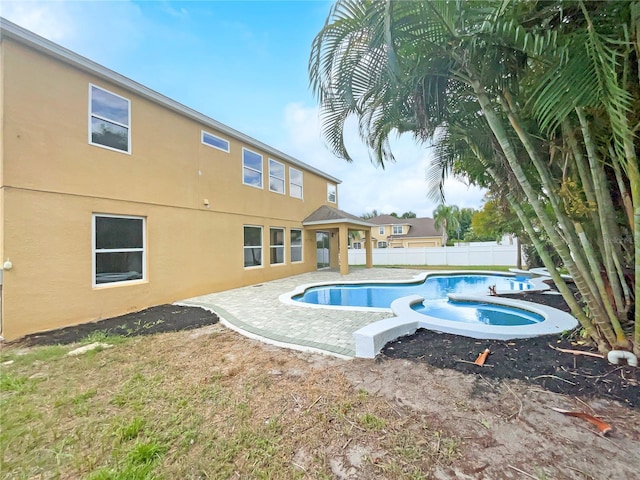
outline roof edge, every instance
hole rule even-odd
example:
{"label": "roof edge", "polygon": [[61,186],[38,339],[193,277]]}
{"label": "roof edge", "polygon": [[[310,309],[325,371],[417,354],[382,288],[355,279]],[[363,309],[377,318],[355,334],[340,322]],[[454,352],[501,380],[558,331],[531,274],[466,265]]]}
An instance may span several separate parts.
{"label": "roof edge", "polygon": [[322,225],[327,224],[336,224],[347,223],[351,224],[358,225],[370,228],[371,227],[375,227],[376,225],[368,223],[364,221],[359,222],[359,221],[354,220],[346,218],[339,218],[341,219],[320,220],[314,221],[302,222],[302,226]]}

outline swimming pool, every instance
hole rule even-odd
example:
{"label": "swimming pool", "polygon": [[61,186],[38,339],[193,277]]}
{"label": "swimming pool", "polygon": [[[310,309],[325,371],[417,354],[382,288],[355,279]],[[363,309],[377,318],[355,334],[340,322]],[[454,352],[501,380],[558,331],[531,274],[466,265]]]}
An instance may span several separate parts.
{"label": "swimming pool", "polygon": [[445,320],[472,324],[477,323],[488,325],[503,326],[532,325],[544,321],[544,316],[529,310],[484,302],[476,302],[464,301],[456,302],[449,300],[439,300],[437,301],[426,301],[411,305],[412,310],[418,313]]}
{"label": "swimming pool", "polygon": [[394,316],[370,323],[354,332],[356,357],[374,358],[385,344],[402,336],[412,334],[419,328],[475,338],[504,340],[554,334],[573,329],[579,324],[570,314],[547,306],[499,296],[489,296],[489,287],[494,287],[499,294],[527,290],[548,290],[549,286],[542,281],[549,277],[534,278],[491,272],[428,272],[418,276],[411,281],[393,282],[344,282],[301,285],[293,291],[282,294],[279,299],[285,303],[314,308],[341,310],[350,310],[392,312]]}
{"label": "swimming pool", "polygon": [[435,300],[446,299],[448,294],[465,293],[489,293],[489,287],[494,287],[499,292],[514,292],[532,289],[534,286],[528,278],[509,275],[487,274],[442,274],[427,276],[420,282],[386,283],[365,283],[321,285],[308,287],[301,293],[291,297],[294,301],[317,305],[351,307],[359,307],[388,309],[393,301],[399,298],[411,295],[420,295],[426,300]]}

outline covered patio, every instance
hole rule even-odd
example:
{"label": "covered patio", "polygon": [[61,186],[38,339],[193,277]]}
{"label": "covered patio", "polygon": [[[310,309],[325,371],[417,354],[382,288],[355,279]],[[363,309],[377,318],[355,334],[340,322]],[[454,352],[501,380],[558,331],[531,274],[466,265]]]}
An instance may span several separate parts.
{"label": "covered patio", "polygon": [[325,268],[323,267],[338,269],[341,275],[347,275],[349,271],[348,258],[349,236],[351,232],[357,232],[364,241],[366,261],[365,262],[366,268],[372,268],[373,262],[371,239],[371,228],[377,226],[356,216],[329,206],[323,205],[302,221],[305,230],[316,232],[318,255],[318,269]]}

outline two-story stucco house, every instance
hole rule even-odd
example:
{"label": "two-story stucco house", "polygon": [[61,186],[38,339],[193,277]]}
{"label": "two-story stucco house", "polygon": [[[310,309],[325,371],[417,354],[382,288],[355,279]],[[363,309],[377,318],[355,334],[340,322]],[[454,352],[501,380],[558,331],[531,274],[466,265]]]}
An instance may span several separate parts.
{"label": "two-story stucco house", "polygon": [[364,231],[368,238],[370,224],[338,209],[338,179],[3,19],[0,27],[0,109],[2,128],[0,139],[0,247],[1,336],[10,340],[29,333],[101,319],[189,297],[303,273],[324,267],[334,267],[347,274],[347,239],[350,230]]}
{"label": "two-story stucco house", "polygon": [[435,228],[434,220],[428,217],[403,219],[388,215],[381,215],[367,220],[377,226],[371,227],[371,240],[373,248],[406,248],[429,247],[439,247],[443,246],[443,232],[442,228]]}

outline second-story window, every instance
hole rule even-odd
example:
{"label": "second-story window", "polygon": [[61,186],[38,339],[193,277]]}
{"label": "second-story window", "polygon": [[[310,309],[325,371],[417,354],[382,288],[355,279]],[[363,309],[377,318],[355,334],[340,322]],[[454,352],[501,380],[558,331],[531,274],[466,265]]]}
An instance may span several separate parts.
{"label": "second-story window", "polygon": [[337,189],[336,185],[332,184],[327,184],[327,200],[332,203],[336,203],[337,199]]}
{"label": "second-story window", "polygon": [[379,227],[379,235],[384,235],[385,233],[385,228],[383,227]]}
{"label": "second-story window", "polygon": [[243,183],[258,188],[263,188],[263,181],[262,177],[263,173],[263,156],[243,147]]}
{"label": "second-story window", "polygon": [[285,165],[273,159],[269,159],[269,190],[273,192],[284,194],[285,192]]}
{"label": "second-story window", "polygon": [[130,100],[93,85],[89,85],[89,108],[90,112],[89,119],[89,143],[95,145],[127,153],[131,153],[130,122]]}
{"label": "second-story window", "polygon": [[293,197],[303,199],[303,172],[294,168],[290,167],[289,170],[289,188],[290,196]]}
{"label": "second-story window", "polygon": [[394,225],[392,228],[392,234],[395,235],[400,235],[403,233],[403,229],[402,226],[398,226]]}
{"label": "second-story window", "polygon": [[223,151],[229,153],[230,151],[230,144],[227,140],[212,134],[208,133],[203,130],[201,133],[201,142],[204,144]]}

